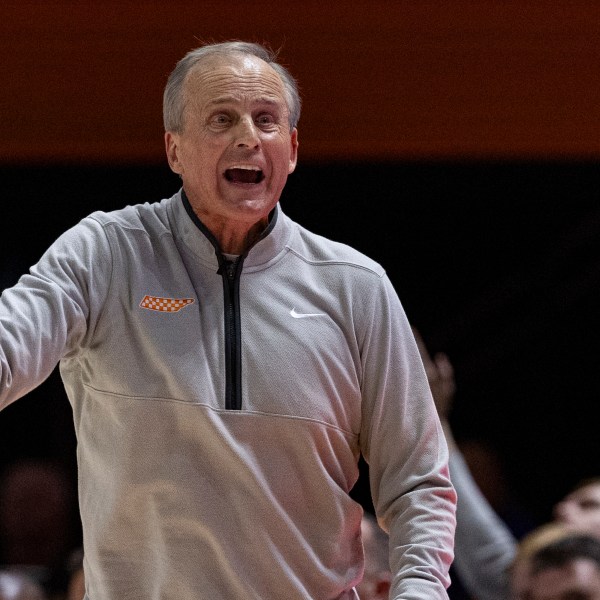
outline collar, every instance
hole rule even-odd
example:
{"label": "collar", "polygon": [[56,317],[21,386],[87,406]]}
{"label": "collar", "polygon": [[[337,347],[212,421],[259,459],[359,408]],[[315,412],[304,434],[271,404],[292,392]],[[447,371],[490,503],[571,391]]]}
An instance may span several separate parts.
{"label": "collar", "polygon": [[[217,270],[220,262],[218,255],[222,256],[222,252],[216,239],[194,212],[182,188],[170,200],[170,211],[176,235],[185,245],[200,261]],[[249,250],[244,254],[244,271],[261,270],[281,258],[286,251],[286,247],[293,231],[293,222],[282,212],[279,202],[271,213],[269,224],[261,236]]]}

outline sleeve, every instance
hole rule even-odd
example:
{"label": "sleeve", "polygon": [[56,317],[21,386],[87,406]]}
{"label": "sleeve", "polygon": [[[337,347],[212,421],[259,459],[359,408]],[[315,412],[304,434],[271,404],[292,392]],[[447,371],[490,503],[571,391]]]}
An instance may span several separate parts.
{"label": "sleeve", "polygon": [[517,542],[509,529],[493,510],[474,481],[463,457],[458,450],[452,450],[450,458],[450,473],[458,495],[454,569],[465,587],[473,596],[490,600],[504,600],[509,597],[509,569],[516,555]]}
{"label": "sleeve", "polygon": [[380,524],[390,535],[390,566],[393,578],[390,599],[414,600],[435,600],[448,598],[446,590],[450,583],[448,572],[453,556],[456,496],[448,471],[448,449],[415,340],[400,302],[387,276],[383,276],[374,300],[362,342],[363,394],[363,416],[360,436],[362,453],[369,466],[370,484],[374,507]]}
{"label": "sleeve", "polygon": [[27,274],[22,276],[14,287],[4,290],[0,298],[0,409],[26,394],[45,380],[63,357],[78,350],[92,332],[110,283],[112,264],[110,246],[103,228],[94,218],[88,217],[59,237]]}

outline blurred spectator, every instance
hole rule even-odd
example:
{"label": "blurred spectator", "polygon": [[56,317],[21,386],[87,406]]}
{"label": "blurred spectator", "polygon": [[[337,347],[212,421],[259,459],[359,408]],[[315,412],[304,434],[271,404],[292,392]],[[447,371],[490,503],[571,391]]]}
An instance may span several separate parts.
{"label": "blurred spectator", "polygon": [[554,510],[554,516],[555,520],[567,524],[573,528],[585,531],[592,532],[600,537],[600,477],[592,477],[579,482],[566,497],[555,505]]}
{"label": "blurred spectator", "polygon": [[85,582],[83,564],[83,549],[77,549],[72,554],[68,562],[68,586],[65,600],[82,600],[84,597],[86,592],[85,587]]}
{"label": "blurred spectator", "polygon": [[42,588],[32,580],[23,574],[6,570],[0,570],[0,600],[47,600]]}
{"label": "blurred spectator", "polygon": [[542,548],[570,534],[571,530],[566,526],[560,523],[552,522],[540,526],[536,528],[529,533],[519,542],[515,556],[510,568],[509,579],[510,577],[511,600],[518,598],[524,597],[528,588],[530,572],[530,566],[532,557]]}
{"label": "blurred spectator", "polygon": [[497,514],[508,526],[518,540],[535,528],[538,524],[523,507],[516,497],[509,483],[505,472],[503,463],[499,455],[491,445],[482,440],[471,439],[458,442],[459,449],[475,481],[486,499]]}
{"label": "blurred spectator", "polygon": [[0,478],[0,563],[12,571],[19,571],[28,575],[39,583],[49,595],[66,590],[66,559],[76,543],[76,528],[74,524],[74,511],[76,507],[76,499],[71,481],[61,467],[42,459],[27,459],[10,464]]}
{"label": "blurred spectator", "polygon": [[361,533],[365,557],[364,575],[360,584],[356,587],[360,600],[388,600],[389,592],[391,585],[391,572],[389,564],[389,537],[378,524],[375,515],[365,511],[361,524]]}
{"label": "blurred spectator", "polygon": [[527,572],[522,583],[522,588],[515,591],[515,600],[600,600],[600,540],[597,536],[570,532],[562,535],[542,545],[530,556]]}
{"label": "blurred spectator", "polygon": [[[539,524],[528,513],[517,499],[508,481],[502,460],[492,445],[482,439],[467,439],[456,443],[467,465],[472,476],[481,492],[497,514],[509,527],[516,537],[520,538]],[[441,351],[430,356],[419,330],[412,328],[421,354],[439,414],[443,420],[447,434],[449,429],[448,418],[453,404],[456,388],[453,365],[446,354]]]}
{"label": "blurred spectator", "polygon": [[[458,495],[454,569],[464,586],[474,597],[483,600],[507,600],[511,595],[510,589],[511,569],[518,555],[518,540],[506,523],[496,513],[479,488],[453,436],[448,417],[455,391],[453,368],[447,356],[441,353],[431,357],[418,331],[414,330],[415,335],[446,436],[450,452],[450,474]],[[581,483],[562,501],[555,506],[555,526],[600,534],[600,478],[592,478]]]}

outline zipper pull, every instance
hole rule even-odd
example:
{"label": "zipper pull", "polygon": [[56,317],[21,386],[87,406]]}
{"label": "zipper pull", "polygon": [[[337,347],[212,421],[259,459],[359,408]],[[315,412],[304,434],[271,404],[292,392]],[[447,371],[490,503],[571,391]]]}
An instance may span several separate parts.
{"label": "zipper pull", "polygon": [[234,279],[237,265],[237,261],[227,261],[226,269],[229,280],[233,280]]}

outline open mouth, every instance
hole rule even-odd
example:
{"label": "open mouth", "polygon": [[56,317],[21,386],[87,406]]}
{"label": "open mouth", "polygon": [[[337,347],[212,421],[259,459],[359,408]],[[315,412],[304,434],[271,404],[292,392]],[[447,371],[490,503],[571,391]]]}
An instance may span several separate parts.
{"label": "open mouth", "polygon": [[257,167],[245,166],[236,166],[226,170],[224,175],[228,182],[246,184],[257,184],[264,180],[264,174],[262,170]]}

